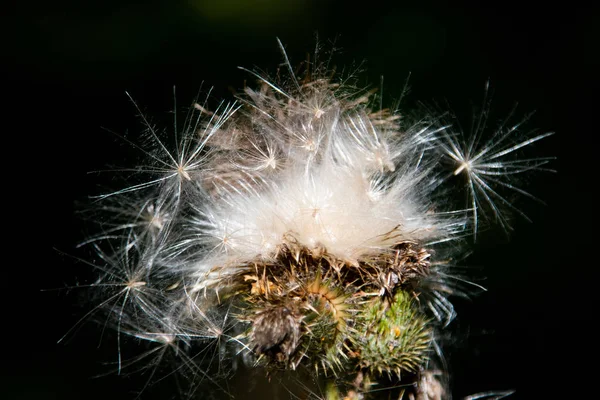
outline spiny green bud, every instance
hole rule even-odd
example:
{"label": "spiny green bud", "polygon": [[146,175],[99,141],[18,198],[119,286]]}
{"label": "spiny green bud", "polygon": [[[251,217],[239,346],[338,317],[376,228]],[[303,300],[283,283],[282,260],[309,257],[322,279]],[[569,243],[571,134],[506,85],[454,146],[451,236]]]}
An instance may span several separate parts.
{"label": "spiny green bud", "polygon": [[351,339],[358,355],[361,367],[366,368],[373,373],[395,375],[400,376],[402,372],[418,372],[427,360],[432,338],[432,331],[429,326],[429,321],[419,310],[414,303],[413,297],[408,292],[398,291],[390,302],[378,298],[366,304],[365,308],[357,315],[357,324],[353,332]]}

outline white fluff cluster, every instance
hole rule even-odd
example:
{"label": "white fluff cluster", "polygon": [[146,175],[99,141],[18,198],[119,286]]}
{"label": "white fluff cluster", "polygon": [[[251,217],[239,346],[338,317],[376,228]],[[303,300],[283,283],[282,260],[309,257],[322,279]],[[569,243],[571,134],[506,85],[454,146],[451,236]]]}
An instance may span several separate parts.
{"label": "white fluff cluster", "polygon": [[[101,276],[94,285],[106,289],[100,308],[108,310],[119,332],[162,346],[159,355],[172,348],[182,358],[181,348],[224,338],[239,345],[238,351],[250,352],[232,324],[233,317],[222,304],[221,291],[242,268],[273,259],[290,240],[316,254],[324,252],[353,266],[382,254],[393,253],[397,243],[416,243],[434,253],[447,242],[456,254],[463,251],[459,240],[479,229],[485,211],[492,211],[487,217],[507,224],[501,206],[515,209],[502,190],[530,195],[507,179],[518,173],[538,169],[550,159],[508,159],[523,148],[549,134],[519,139],[518,127],[496,126],[489,142],[482,140],[485,122],[467,137],[442,124],[439,116],[425,115],[419,118],[396,111],[373,109],[373,94],[329,79],[326,72],[310,65],[306,79],[299,79],[290,67],[288,81],[275,81],[249,71],[258,81],[257,89],[247,89],[233,104],[223,104],[210,112],[206,104],[193,104],[182,130],[167,139],[145,119],[147,144],[131,144],[146,155],[148,164],[135,169],[132,185],[99,197],[100,211],[111,213],[113,218],[101,219],[101,234],[86,241],[95,245],[106,264],[100,267]],[[453,286],[446,274],[437,274],[432,268],[431,297],[424,296],[435,317],[447,322],[454,314],[448,298]],[[468,207],[454,205],[451,192],[457,174],[466,177],[456,189],[467,189]],[[191,358],[183,358],[183,364],[196,375],[207,377]]]}
{"label": "white fluff cluster", "polygon": [[[320,87],[311,87],[308,94],[303,88],[295,96],[281,90],[260,94],[260,100],[268,99],[278,107],[264,114],[253,99],[258,93],[250,92],[250,114],[241,116],[242,123],[252,126],[252,131],[244,131],[244,149],[216,151],[207,162],[218,172],[209,179],[213,195],[197,200],[198,217],[194,226],[195,234],[206,239],[206,245],[218,250],[199,262],[199,270],[210,269],[216,264],[236,264],[249,262],[257,257],[269,257],[275,252],[285,236],[291,234],[301,243],[311,249],[322,247],[331,253],[352,263],[371,253],[384,251],[400,238],[415,241],[442,240],[455,234],[457,226],[464,227],[464,221],[442,218],[436,213],[431,202],[435,162],[440,156],[431,147],[438,129],[435,125],[400,127],[393,123],[388,127],[376,128],[366,106],[354,105],[348,110],[327,82],[322,82]],[[326,106],[316,105],[316,95]],[[215,135],[228,135],[227,130],[221,130]],[[237,130],[234,116],[233,131]]]}

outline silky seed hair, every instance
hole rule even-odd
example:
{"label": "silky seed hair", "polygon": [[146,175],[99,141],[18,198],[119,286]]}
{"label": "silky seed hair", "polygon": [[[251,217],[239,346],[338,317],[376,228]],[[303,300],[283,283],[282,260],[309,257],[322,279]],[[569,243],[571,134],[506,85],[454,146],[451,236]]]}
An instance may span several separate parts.
{"label": "silky seed hair", "polygon": [[[520,123],[488,121],[489,97],[471,132],[460,132],[440,113],[381,109],[375,91],[354,86],[352,77],[336,76],[316,55],[299,70],[294,70],[280,42],[284,65],[274,77],[245,69],[252,82],[235,100],[210,107],[207,101],[192,104],[183,123],[168,134],[154,126],[131,98],[145,128],[144,141],[123,138],[146,158],[144,164],[128,167],[128,185],[95,197],[89,219],[98,223],[99,231],[81,243],[94,248],[100,258],[97,281],[92,285],[103,297],[91,312],[104,311],[107,322],[118,331],[117,371],[135,364],[154,370],[168,352],[175,372],[184,374],[190,385],[181,396],[193,398],[202,382],[227,392],[219,378],[239,367],[258,368],[271,378],[281,371],[307,369],[326,385],[324,398],[373,399],[382,387],[391,387],[396,398],[418,400],[451,399],[443,356],[442,333],[456,315],[450,298],[464,295],[479,287],[453,272],[454,261],[464,257],[478,232],[494,221],[509,229],[508,212],[523,214],[505,193],[534,197],[516,183],[520,175],[544,169],[550,159],[522,155],[529,146],[551,134],[522,135]],[[125,336],[149,345],[141,355],[125,360],[122,347]],[[488,392],[471,398],[501,398],[509,392]],[[453,204],[457,192],[465,192],[466,203]],[[148,381],[163,378],[153,370]],[[456,176],[464,176],[464,183],[457,185]]]}

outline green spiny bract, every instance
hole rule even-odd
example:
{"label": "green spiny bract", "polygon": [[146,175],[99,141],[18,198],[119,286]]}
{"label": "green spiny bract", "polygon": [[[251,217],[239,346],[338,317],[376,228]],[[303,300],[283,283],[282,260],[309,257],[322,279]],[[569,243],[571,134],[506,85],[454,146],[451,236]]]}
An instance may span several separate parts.
{"label": "green spiny bract", "polygon": [[241,268],[241,272],[231,282],[249,310],[243,319],[250,323],[245,336],[249,347],[263,364],[270,370],[296,368],[301,364],[322,371],[325,375],[362,377],[353,389],[362,390],[381,377],[395,379],[403,384],[414,384],[417,376],[425,367],[433,340],[431,322],[420,310],[417,297],[418,280],[427,274],[429,253],[411,243],[399,243],[392,254],[373,255],[357,263],[351,263],[333,256],[322,249],[310,250],[290,240],[268,261],[257,261]]}
{"label": "green spiny bract", "polygon": [[367,369],[372,373],[385,374],[395,373],[400,379],[402,372],[418,373],[427,361],[433,337],[429,321],[416,306],[412,295],[399,289],[391,300],[377,298],[366,304],[364,308],[358,313],[354,333],[351,337],[354,346],[357,350],[360,366]]}

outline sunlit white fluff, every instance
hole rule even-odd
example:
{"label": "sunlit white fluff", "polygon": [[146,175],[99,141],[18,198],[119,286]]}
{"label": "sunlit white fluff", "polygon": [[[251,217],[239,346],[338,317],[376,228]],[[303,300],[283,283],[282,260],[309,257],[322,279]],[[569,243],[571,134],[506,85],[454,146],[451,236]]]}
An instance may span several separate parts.
{"label": "sunlit white fluff", "polygon": [[201,195],[192,201],[195,213],[189,234],[209,250],[191,265],[190,271],[201,272],[213,269],[215,265],[234,265],[274,254],[286,236],[291,235],[303,245],[312,248],[322,247],[338,257],[354,262],[371,253],[385,251],[399,239],[430,242],[450,240],[465,227],[464,212],[448,209],[448,205],[438,201],[437,195],[440,154],[433,150],[443,129],[434,119],[424,118],[415,122],[399,122],[399,117],[382,110],[376,115],[368,108],[369,97],[358,90],[353,96],[328,80],[320,79],[304,86],[292,85],[289,92],[263,77],[256,75],[263,88],[259,91],[248,89],[240,100],[244,106],[207,144],[217,150],[211,154],[204,183],[209,195]]}
{"label": "sunlit white fluff", "polygon": [[378,251],[392,243],[384,235],[395,230],[411,239],[424,239],[448,234],[444,230],[440,231],[434,218],[424,215],[423,208],[416,196],[411,196],[411,191],[403,191],[395,188],[404,185],[408,187],[415,176],[407,176],[405,181],[401,178],[382,194],[373,195],[370,181],[360,173],[340,167],[317,167],[309,173],[302,171],[289,171],[277,182],[262,188],[260,193],[237,193],[229,195],[227,200],[213,205],[206,214],[210,216],[210,228],[201,230],[199,234],[211,236],[215,247],[221,247],[225,253],[238,261],[249,260],[257,256],[266,256],[275,251],[284,236],[290,234],[310,248],[322,246],[332,253],[352,261],[369,252]]}

